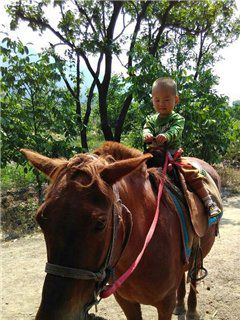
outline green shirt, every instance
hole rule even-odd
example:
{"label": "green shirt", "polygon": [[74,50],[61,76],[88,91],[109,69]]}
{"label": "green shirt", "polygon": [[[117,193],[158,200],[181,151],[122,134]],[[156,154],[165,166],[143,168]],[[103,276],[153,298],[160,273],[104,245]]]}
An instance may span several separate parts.
{"label": "green shirt", "polygon": [[[148,134],[152,134],[155,138],[159,134],[164,134],[167,139],[166,145],[167,149],[172,150],[176,150],[181,147],[182,141],[182,135],[184,127],[185,119],[179,114],[173,111],[170,115],[164,118],[160,118],[159,113],[156,113],[147,117],[146,120],[143,131],[143,138]],[[158,146],[154,140],[148,147],[154,147]]]}

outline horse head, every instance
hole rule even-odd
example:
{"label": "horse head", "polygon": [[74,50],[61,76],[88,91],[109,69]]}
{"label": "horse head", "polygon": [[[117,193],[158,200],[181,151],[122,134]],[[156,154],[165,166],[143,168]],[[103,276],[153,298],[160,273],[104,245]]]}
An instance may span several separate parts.
{"label": "horse head", "polygon": [[115,183],[141,166],[151,155],[144,155],[130,159],[117,161],[110,163],[104,158],[96,155],[86,154],[79,154],[69,160],[61,159],[52,159],[35,152],[25,149],[20,150],[32,164],[50,178],[51,182],[46,194],[44,203],[39,208],[36,219],[44,234],[47,250],[46,278],[43,286],[42,299],[36,318],[38,320],[66,320],[85,319],[88,310],[95,301],[99,289],[107,280],[107,273],[114,257],[119,249],[119,244],[113,244],[116,232],[119,240],[124,243],[124,222],[121,216],[122,208],[118,201],[118,196],[113,187]]}

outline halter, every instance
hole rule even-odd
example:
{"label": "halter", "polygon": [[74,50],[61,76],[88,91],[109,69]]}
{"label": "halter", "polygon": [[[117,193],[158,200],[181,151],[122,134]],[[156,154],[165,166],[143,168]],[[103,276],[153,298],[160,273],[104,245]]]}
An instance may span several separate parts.
{"label": "halter", "polygon": [[[118,202],[131,216],[131,214],[127,207],[124,205],[119,197],[119,192],[114,184],[113,189],[114,193],[117,199],[113,205],[112,212],[112,232],[110,245],[107,252],[105,260],[103,264],[99,270],[95,272],[85,269],[72,268],[47,262],[45,268],[45,272],[49,274],[66,278],[69,278],[81,280],[94,280],[96,283],[92,301],[84,306],[81,319],[85,319],[87,313],[93,305],[97,306],[101,299],[98,299],[99,294],[103,289],[107,283],[109,279],[113,274],[114,267],[109,264],[112,259],[114,249],[116,241],[117,229],[119,223],[118,208]],[[123,242],[123,247],[120,254],[119,260],[127,244],[130,237],[132,226],[131,224],[130,233],[127,233]]]}

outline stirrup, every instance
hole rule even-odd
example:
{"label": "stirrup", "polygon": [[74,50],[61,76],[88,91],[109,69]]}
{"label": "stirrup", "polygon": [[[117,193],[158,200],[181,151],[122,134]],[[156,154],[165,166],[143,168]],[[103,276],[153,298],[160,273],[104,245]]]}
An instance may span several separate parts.
{"label": "stirrup", "polygon": [[217,206],[215,202],[213,202],[209,207],[208,205],[209,216],[210,218],[218,216],[221,212],[220,208]]}

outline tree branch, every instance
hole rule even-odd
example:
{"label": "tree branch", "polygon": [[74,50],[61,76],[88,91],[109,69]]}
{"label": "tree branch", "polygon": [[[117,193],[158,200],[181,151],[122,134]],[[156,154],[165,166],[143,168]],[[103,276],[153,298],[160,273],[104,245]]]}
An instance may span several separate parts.
{"label": "tree branch", "polygon": [[48,29],[54,34],[63,42],[70,47],[70,48],[75,49],[75,45],[66,39],[60,32],[56,30],[48,23],[42,20],[27,16],[25,16],[23,10],[20,9],[22,8],[18,8],[18,9],[16,12],[16,14],[21,20],[29,22],[31,27],[31,24],[36,24],[44,30],[44,29]]}
{"label": "tree branch", "polygon": [[204,37],[206,36],[201,33],[200,34],[200,45],[199,52],[196,64],[196,71],[194,76],[194,80],[197,80],[199,74],[201,61],[204,53],[203,52],[203,48],[205,39],[207,39]]}
{"label": "tree branch", "polygon": [[[60,67],[59,69],[57,66],[58,71],[59,71],[66,86],[70,93],[74,99],[75,101],[77,98],[77,97],[70,84],[65,76],[64,72],[63,72]],[[50,42],[51,47],[53,51],[52,50],[52,54],[55,60],[59,62],[60,61],[61,63],[61,60],[55,52],[54,49],[54,44],[53,46]]]}
{"label": "tree branch", "polygon": [[161,25],[158,30],[158,32],[156,36],[155,40],[153,44],[149,49],[149,53],[154,56],[156,54],[161,37],[163,32],[165,28],[167,23],[167,19],[169,14],[171,10],[176,4],[178,2],[172,1],[171,1],[165,12],[162,17]]}
{"label": "tree branch", "polygon": [[[93,78],[96,82],[96,83],[99,88],[101,84],[99,79],[96,73],[93,69],[89,61],[89,60],[84,52],[79,48],[80,49],[76,49],[78,50],[86,65]],[[103,53],[99,54],[102,55],[102,54]]]}
{"label": "tree branch", "polygon": [[101,9],[102,13],[103,25],[103,34],[101,33],[103,37],[106,37],[106,27],[105,16],[104,3],[102,0],[101,3],[102,11]]}
{"label": "tree branch", "polygon": [[76,0],[74,0],[74,2],[78,9],[79,13],[84,15],[92,29],[92,31],[96,34],[97,32],[93,24],[92,23],[92,22],[87,13],[82,6],[80,6],[79,2]]}
{"label": "tree branch", "polygon": [[76,71],[76,113],[78,117],[78,121],[81,125],[82,121],[81,109],[80,96],[80,58],[78,54],[77,54]]}
{"label": "tree branch", "polygon": [[133,34],[132,40],[130,46],[129,53],[128,64],[128,68],[132,67],[132,63],[133,59],[132,55],[133,51],[136,41],[138,33],[140,29],[141,22],[145,16],[147,8],[150,5],[151,1],[147,1],[142,3],[141,4],[141,11],[138,16],[137,14],[137,19]]}

